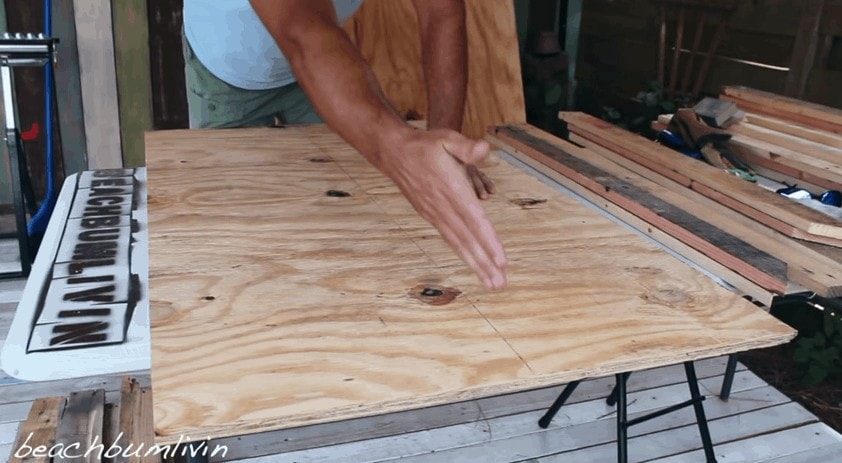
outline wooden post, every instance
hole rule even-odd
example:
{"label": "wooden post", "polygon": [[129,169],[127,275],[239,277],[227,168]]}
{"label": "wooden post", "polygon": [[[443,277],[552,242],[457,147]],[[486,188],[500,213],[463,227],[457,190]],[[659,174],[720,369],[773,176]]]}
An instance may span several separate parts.
{"label": "wooden post", "polygon": [[815,61],[818,42],[818,31],[825,2],[824,0],[807,0],[801,4],[804,6],[790,61],[790,67],[785,86],[785,95],[796,98],[803,98],[809,76]]}
{"label": "wooden post", "polygon": [[568,56],[568,98],[567,105],[568,109],[573,109],[575,105],[576,82],[575,77],[578,47],[581,23],[583,0],[568,0],[567,7],[567,15],[565,45],[565,52]]}
{"label": "wooden post", "polygon": [[151,77],[150,69],[148,19],[146,0],[112,0],[114,41],[117,84],[117,91],[119,99],[120,124],[123,162],[125,167],[138,167],[144,165],[144,132],[152,129]]}
{"label": "wooden post", "polygon": [[58,64],[54,69],[56,97],[56,111],[60,133],[61,151],[65,174],[70,174],[82,171],[87,169],[87,143],[86,139],[81,87],[73,3],[65,1],[54,1],[53,6],[53,35],[61,41],[57,44]]}
{"label": "wooden post", "polygon": [[88,151],[88,169],[121,168],[122,164],[120,126],[114,53],[111,4],[109,0],[73,0],[76,27],[86,139]]}

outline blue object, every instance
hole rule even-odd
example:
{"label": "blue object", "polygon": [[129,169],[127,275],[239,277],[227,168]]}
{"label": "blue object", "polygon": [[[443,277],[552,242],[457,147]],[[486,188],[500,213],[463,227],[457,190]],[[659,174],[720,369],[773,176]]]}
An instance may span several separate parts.
{"label": "blue object", "polygon": [[[44,233],[55,205],[54,176],[54,150],[53,127],[53,95],[54,91],[53,70],[52,60],[45,65],[45,122],[46,144],[45,169],[46,175],[46,189],[44,198],[35,214],[27,225],[27,234],[31,236]],[[51,0],[44,0],[44,35],[49,38],[52,34]]]}
{"label": "blue object", "polygon": [[823,204],[829,205],[837,207],[842,207],[842,193],[836,190],[830,190],[822,194],[819,199]]}
{"label": "blue object", "polygon": [[700,152],[689,147],[685,143],[682,138],[665,129],[658,133],[658,141],[662,144],[685,155],[698,159],[702,159],[702,156]]}

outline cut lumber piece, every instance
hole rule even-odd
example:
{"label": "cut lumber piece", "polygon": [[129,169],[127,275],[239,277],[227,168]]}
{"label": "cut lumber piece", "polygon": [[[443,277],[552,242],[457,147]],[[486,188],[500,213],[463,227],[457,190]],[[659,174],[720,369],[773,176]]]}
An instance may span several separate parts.
{"label": "cut lumber piece", "polygon": [[[654,226],[690,247],[750,280],[765,290],[780,294],[786,291],[786,263],[752,246],[741,239],[689,213],[671,202],[678,194],[651,182],[589,151],[557,138],[528,125],[505,125],[492,129],[492,142],[502,142],[517,151],[511,153],[520,159],[525,155],[540,162],[566,178],[551,177],[577,192],[582,191],[573,182],[633,214],[646,222],[646,228]],[[547,169],[538,169],[545,173]]]}
{"label": "cut lumber piece", "polygon": [[834,133],[809,127],[773,117],[752,113],[746,114],[746,122],[754,125],[797,137],[802,139],[837,148],[842,148],[842,136]]}
{"label": "cut lumber piece", "polygon": [[[152,415],[152,392],[150,387],[142,387],[136,378],[124,377],[121,389],[118,423],[116,427],[119,447],[124,449],[130,447],[148,449],[154,445],[154,425]],[[156,463],[155,455],[135,456],[131,458],[124,453],[113,458],[113,463]]]}
{"label": "cut lumber piece", "polygon": [[824,144],[754,124],[750,122],[745,121],[730,126],[727,130],[741,135],[765,142],[796,153],[816,159],[820,159],[835,164],[838,168],[842,161],[842,148]]}
{"label": "cut lumber piece", "polygon": [[634,161],[579,136],[571,133],[571,140],[604,157],[670,190],[678,189],[680,193],[678,198],[673,200],[675,204],[723,229],[727,230],[759,249],[772,255],[787,263],[787,277],[792,282],[828,297],[842,296],[842,281],[839,277],[842,273],[842,249],[836,247],[793,239],[770,228],[758,225],[756,221],[698,192],[688,189]]}
{"label": "cut lumber piece", "polygon": [[[25,449],[24,444],[34,449],[41,445],[49,447],[54,444],[56,436],[56,425],[59,418],[59,411],[64,405],[65,399],[61,397],[48,397],[34,400],[28,416],[19,429],[13,449]],[[21,453],[14,451],[11,456],[10,463],[21,463],[25,461],[29,463],[47,463],[51,461],[50,457],[44,456],[40,458],[32,456],[21,458]]]}
{"label": "cut lumber piece", "polygon": [[606,122],[582,113],[561,112],[559,116],[567,122],[569,130],[642,164],[654,171],[743,213],[789,236],[842,247],[842,224],[838,221],[767,191],[716,168],[687,157],[676,156],[674,151]]}
{"label": "cut lumber piece", "polygon": [[[619,207],[646,221],[650,226],[654,226],[730,269],[735,270],[761,287],[770,288],[757,272],[783,281],[777,294],[787,293],[786,281],[790,280],[820,294],[842,294],[842,281],[834,276],[842,274],[842,264],[820,255],[777,232],[759,226],[750,219],[695,192],[690,191],[655,173],[660,183],[635,172],[644,167],[599,147],[581,148],[532,127],[516,125],[496,127],[492,143],[502,143],[531,157],[567,178],[551,177],[580,194],[582,190],[569,182],[574,182],[602,197],[593,202],[601,207],[602,198],[612,201]],[[755,267],[747,270],[734,264],[734,258]],[[806,271],[790,272],[784,263],[788,263]],[[713,272],[737,288],[744,289],[719,273]],[[701,236],[687,237],[684,230]],[[548,169],[532,166],[544,173]]]}
{"label": "cut lumber piece", "polygon": [[[735,102],[740,110],[750,113],[754,113],[776,117],[795,122],[802,125],[831,132],[838,134],[842,133],[842,127],[839,123],[826,120],[820,117],[816,117],[804,113],[803,108],[799,111],[798,104],[818,106],[822,108],[833,109],[810,103],[804,102],[800,100],[787,99],[792,101],[783,107],[772,102],[760,102],[729,94],[724,93],[720,95],[720,99]],[[779,98],[787,98],[774,94],[767,94]]]}
{"label": "cut lumber piece", "polygon": [[842,110],[785,96],[741,86],[725,86],[722,90],[723,94],[746,101],[762,105],[795,115],[802,115],[814,119],[825,121],[837,125],[842,130]]}
{"label": "cut lumber piece", "polygon": [[105,393],[102,389],[93,391],[74,392],[70,394],[60,415],[56,427],[56,435],[55,439],[56,445],[64,449],[85,449],[85,458],[71,458],[72,453],[64,455],[64,458],[55,457],[54,463],[97,463],[101,461],[97,452],[88,453],[87,450],[100,443],[102,438],[105,402]]}

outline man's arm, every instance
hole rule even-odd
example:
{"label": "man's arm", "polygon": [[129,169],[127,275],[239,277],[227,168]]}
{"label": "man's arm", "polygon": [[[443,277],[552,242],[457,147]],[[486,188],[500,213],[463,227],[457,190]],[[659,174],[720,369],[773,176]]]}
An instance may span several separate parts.
{"label": "man's arm", "polygon": [[418,131],[408,125],[391,109],[371,70],[354,45],[339,26],[330,0],[251,0],[252,6],[287,58],[302,88],[326,123],[381,171],[392,179],[419,214],[431,223],[464,261],[475,270],[485,286],[491,289],[501,288],[506,285],[505,267],[507,262],[504,250],[492,225],[462,172],[460,162],[470,164],[477,162],[487,155],[489,147],[486,142],[471,140],[452,130],[442,129]]}
{"label": "man's arm", "polygon": [[[417,15],[421,42],[422,61],[428,106],[428,128],[445,128],[457,131],[462,131],[467,88],[468,70],[468,61],[465,0],[412,0]],[[473,164],[466,164],[466,172],[479,199],[485,199],[496,192],[495,184]]]}

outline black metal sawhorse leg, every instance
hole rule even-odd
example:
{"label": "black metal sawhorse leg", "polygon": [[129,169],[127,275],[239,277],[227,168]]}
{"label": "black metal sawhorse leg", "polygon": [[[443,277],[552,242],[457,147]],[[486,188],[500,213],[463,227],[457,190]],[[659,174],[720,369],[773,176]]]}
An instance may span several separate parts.
{"label": "black metal sawhorse leg", "polygon": [[[738,361],[737,354],[730,354],[727,361],[725,373],[724,374],[719,396],[721,400],[726,401],[730,398],[730,396],[736,371]],[[607,399],[607,403],[613,406],[616,402],[617,387],[616,385]]]}
{"label": "black metal sawhorse leg", "polygon": [[726,401],[729,399],[732,387],[738,361],[737,354],[729,354],[727,363],[719,396],[721,400]]}
{"label": "black metal sawhorse leg", "polygon": [[[621,373],[616,375],[616,385],[608,399],[609,404],[617,404],[617,425],[618,463],[628,463],[628,429],[632,426],[664,415],[692,405],[694,409],[695,415],[701,438],[707,463],[717,463],[703,405],[705,397],[701,395],[693,362],[685,362],[684,366],[691,398],[684,402],[629,420],[627,416],[627,393],[626,384],[630,373]],[[579,384],[579,380],[569,383],[538,423],[541,428],[547,428],[554,417]]]}

